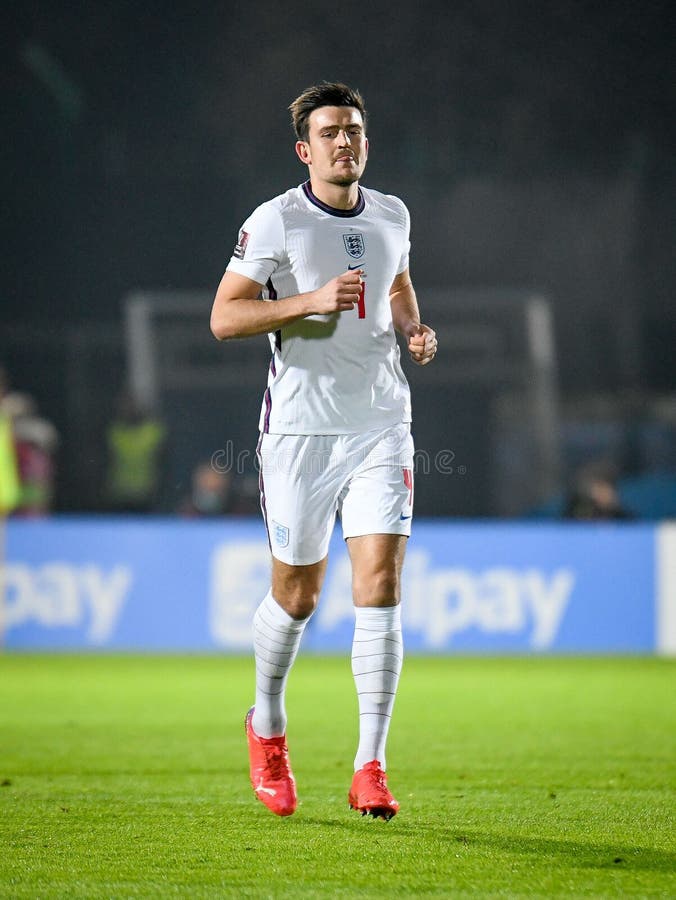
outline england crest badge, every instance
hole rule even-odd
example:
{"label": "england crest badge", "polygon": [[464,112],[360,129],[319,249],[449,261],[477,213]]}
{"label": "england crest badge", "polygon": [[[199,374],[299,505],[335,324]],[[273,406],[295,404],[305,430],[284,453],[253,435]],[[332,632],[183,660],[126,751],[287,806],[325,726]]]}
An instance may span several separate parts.
{"label": "england crest badge", "polygon": [[283,548],[287,547],[289,542],[289,528],[273,520],[271,521],[272,531],[275,543],[278,547]]}
{"label": "england crest badge", "polygon": [[356,232],[352,232],[347,234],[343,234],[343,239],[346,251],[351,258],[355,259],[359,259],[365,255],[365,243],[363,234]]}

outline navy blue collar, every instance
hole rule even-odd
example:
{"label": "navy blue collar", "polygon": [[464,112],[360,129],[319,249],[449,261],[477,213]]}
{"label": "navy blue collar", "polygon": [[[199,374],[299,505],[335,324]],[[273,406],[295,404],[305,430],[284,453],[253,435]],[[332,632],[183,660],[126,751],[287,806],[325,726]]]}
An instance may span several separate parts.
{"label": "navy blue collar", "polygon": [[365,200],[361,188],[358,188],[358,203],[350,210],[337,209],[321,201],[312,191],[309,180],[302,184],[304,193],[309,201],[324,212],[334,216],[343,218],[356,216],[362,213],[365,207]]}

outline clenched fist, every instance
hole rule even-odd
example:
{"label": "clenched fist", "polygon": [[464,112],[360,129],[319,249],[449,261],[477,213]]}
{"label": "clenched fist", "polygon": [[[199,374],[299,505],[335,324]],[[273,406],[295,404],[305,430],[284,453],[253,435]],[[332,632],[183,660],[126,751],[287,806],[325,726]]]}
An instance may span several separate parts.
{"label": "clenched fist", "polygon": [[438,344],[435,332],[428,326],[420,323],[414,333],[409,335],[408,340],[408,349],[412,360],[417,364],[423,366],[432,361],[437,351]]}
{"label": "clenched fist", "polygon": [[363,279],[363,270],[357,269],[347,271],[332,279],[323,286],[310,294],[312,309],[312,314],[327,314],[351,310],[359,300]]}

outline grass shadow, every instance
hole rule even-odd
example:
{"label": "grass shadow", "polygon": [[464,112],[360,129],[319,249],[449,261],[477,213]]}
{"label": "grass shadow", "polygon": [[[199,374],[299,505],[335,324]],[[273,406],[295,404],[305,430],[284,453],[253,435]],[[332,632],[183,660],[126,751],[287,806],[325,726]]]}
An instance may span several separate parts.
{"label": "grass shadow", "polygon": [[676,873],[676,852],[643,846],[618,843],[599,843],[592,841],[579,841],[554,838],[523,836],[510,836],[493,832],[480,832],[455,829],[444,829],[446,840],[469,847],[473,846],[496,852],[555,859],[560,863],[567,862],[576,868],[619,868]]}

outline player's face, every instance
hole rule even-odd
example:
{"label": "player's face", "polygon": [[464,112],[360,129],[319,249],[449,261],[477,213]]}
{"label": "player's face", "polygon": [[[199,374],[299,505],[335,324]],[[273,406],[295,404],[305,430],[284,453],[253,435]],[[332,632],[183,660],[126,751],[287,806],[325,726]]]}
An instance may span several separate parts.
{"label": "player's face", "polygon": [[361,113],[353,107],[327,107],[314,110],[310,115],[308,141],[298,141],[295,147],[301,160],[309,166],[313,179],[327,183],[346,186],[359,180],[365,168],[368,152],[368,141],[365,135]]}

